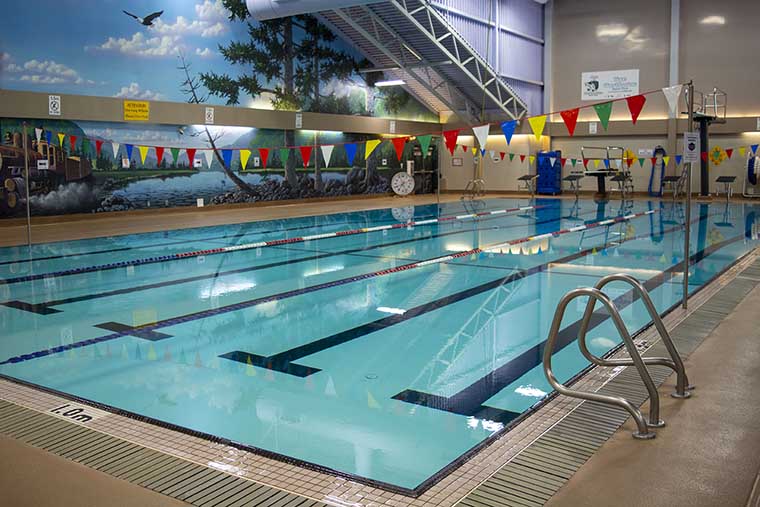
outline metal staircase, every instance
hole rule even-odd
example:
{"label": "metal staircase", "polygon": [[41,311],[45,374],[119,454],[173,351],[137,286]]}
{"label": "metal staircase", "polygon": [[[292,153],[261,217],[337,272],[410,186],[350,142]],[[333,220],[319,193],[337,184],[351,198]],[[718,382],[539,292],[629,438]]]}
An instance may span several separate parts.
{"label": "metal staircase", "polygon": [[387,0],[387,1],[320,12],[319,17],[360,50],[373,64],[378,71],[383,71],[405,82],[408,90],[435,111],[453,111],[470,124],[505,118],[519,119],[527,113],[527,106],[517,94],[457,31],[428,0]]}

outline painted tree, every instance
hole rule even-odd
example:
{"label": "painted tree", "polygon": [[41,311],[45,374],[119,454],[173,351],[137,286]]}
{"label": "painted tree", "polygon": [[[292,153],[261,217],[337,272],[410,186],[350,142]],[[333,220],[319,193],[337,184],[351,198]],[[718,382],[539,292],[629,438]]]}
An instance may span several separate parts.
{"label": "painted tree", "polygon": [[[248,15],[244,0],[222,0],[223,5],[230,13],[229,20],[246,22],[249,40],[244,42],[234,41],[225,46],[219,46],[219,51],[228,62],[247,67],[251,70],[235,77],[212,72],[201,74],[202,81],[211,94],[225,99],[229,105],[238,104],[244,93],[255,98],[267,92],[274,108],[280,110],[301,110],[320,111],[323,100],[321,93],[322,84],[334,79],[343,79],[353,72],[356,64],[349,55],[330,47],[336,37],[313,16],[305,15],[263,21],[255,24],[247,21]],[[298,184],[295,169],[296,158],[291,156],[286,166],[286,179],[292,188]],[[291,130],[285,130],[284,145],[295,146],[295,133]],[[317,185],[321,190],[321,179],[317,167]]]}

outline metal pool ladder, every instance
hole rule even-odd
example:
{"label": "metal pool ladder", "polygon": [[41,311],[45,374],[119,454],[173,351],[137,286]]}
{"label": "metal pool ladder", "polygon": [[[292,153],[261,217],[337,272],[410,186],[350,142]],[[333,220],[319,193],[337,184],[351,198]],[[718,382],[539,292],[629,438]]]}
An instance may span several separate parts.
{"label": "metal pool ladder", "polygon": [[[693,387],[689,383],[682,360],[645,287],[632,276],[624,274],[613,274],[601,278],[594,287],[579,288],[567,292],[558,303],[551,326],[543,355],[543,364],[544,372],[550,384],[558,393],[568,396],[615,406],[622,408],[631,414],[637,426],[637,431],[633,433],[633,437],[639,439],[651,439],[657,435],[649,429],[666,425],[659,417],[659,394],[646,366],[648,364],[666,366],[675,371],[677,375],[676,391],[670,395],[677,398],[688,398]],[[645,420],[640,410],[625,398],[572,389],[559,382],[552,369],[552,357],[563,316],[569,303],[579,297],[588,297],[588,302],[578,332],[578,344],[583,355],[595,365],[608,367],[635,366],[648,392],[650,400],[649,421]],[[642,358],[612,299],[602,291],[603,287],[614,281],[625,282],[632,286],[634,292],[643,302],[671,358],[658,357]],[[590,352],[586,344],[586,335],[597,301],[606,308],[618,331],[631,359],[607,359],[598,357]]]}

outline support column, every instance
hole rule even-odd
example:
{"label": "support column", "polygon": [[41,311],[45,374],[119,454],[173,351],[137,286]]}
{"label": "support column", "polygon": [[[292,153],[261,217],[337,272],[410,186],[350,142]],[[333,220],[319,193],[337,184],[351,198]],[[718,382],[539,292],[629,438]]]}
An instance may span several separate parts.
{"label": "support column", "polygon": [[[671,0],[670,36],[669,57],[669,85],[672,86],[679,84],[679,70],[680,60],[679,56],[680,28],[680,0]],[[677,142],[678,138],[677,125],[677,118],[668,118],[667,129],[667,150],[669,154],[673,155],[677,153]]]}

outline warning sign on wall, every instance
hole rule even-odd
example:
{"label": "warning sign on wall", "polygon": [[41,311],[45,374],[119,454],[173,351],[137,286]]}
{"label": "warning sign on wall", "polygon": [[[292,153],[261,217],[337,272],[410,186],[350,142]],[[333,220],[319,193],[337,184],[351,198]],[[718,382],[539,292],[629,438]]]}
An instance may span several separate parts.
{"label": "warning sign on wall", "polygon": [[123,112],[125,121],[148,121],[150,113],[150,105],[148,101],[143,101],[125,100],[123,103]]}

